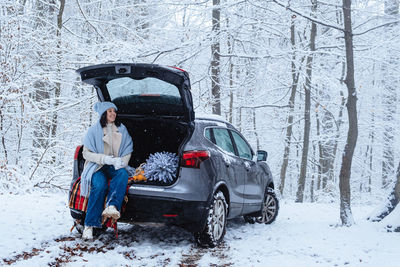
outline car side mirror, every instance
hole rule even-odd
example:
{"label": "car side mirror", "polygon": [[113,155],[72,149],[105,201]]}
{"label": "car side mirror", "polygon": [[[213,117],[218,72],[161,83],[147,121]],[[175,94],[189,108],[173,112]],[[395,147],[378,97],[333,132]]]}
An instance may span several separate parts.
{"label": "car side mirror", "polygon": [[257,161],[266,161],[268,156],[268,153],[266,151],[262,150],[257,150]]}

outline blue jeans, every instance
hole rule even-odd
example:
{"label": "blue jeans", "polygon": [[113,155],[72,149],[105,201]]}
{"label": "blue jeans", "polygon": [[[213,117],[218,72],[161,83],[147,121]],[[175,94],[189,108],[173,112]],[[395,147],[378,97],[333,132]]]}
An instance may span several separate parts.
{"label": "blue jeans", "polygon": [[[114,166],[110,165],[104,165],[102,168],[94,173],[91,180],[91,184],[90,193],[88,201],[87,211],[85,219],[85,226],[102,227],[101,222],[101,216],[104,206],[105,198],[107,195],[107,201],[106,206],[114,206],[120,211],[122,204],[126,191],[127,184],[128,180],[128,173],[124,168],[115,170]],[[109,188],[108,185],[108,179],[106,178],[111,178]]]}

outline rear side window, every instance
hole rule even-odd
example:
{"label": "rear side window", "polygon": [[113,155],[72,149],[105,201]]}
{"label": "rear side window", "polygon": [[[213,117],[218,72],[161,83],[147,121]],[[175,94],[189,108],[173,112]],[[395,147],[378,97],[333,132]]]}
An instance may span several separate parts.
{"label": "rear side window", "polygon": [[252,154],[251,149],[245,140],[237,133],[233,131],[231,131],[233,137],[239,154],[239,157],[247,159],[252,160]]}
{"label": "rear side window", "polygon": [[211,129],[209,128],[208,127],[205,131],[205,137],[212,142],[214,142],[212,140],[211,133]]}
{"label": "rear side window", "polygon": [[181,99],[179,89],[174,85],[159,79],[151,77],[143,78],[145,79],[136,80],[129,77],[124,77],[111,80],[106,84],[108,92],[112,102],[117,98],[128,96],[135,96],[133,95],[142,96],[167,96]]}
{"label": "rear side window", "polygon": [[227,129],[217,128],[213,128],[213,131],[216,145],[222,149],[233,154],[235,154],[234,148],[231,138]]}

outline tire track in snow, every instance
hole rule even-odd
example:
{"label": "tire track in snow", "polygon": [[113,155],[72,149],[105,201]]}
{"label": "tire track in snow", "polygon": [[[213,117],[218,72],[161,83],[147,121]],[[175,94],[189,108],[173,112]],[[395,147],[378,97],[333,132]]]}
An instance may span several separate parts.
{"label": "tire track in snow", "polygon": [[192,245],[188,253],[183,255],[179,267],[192,267],[199,266],[200,263],[203,266],[223,267],[232,266],[233,264],[229,256],[229,252],[230,248],[226,243],[227,242],[222,242],[218,247],[212,248],[202,248],[195,244]]}
{"label": "tire track in snow", "polygon": [[[80,264],[85,264],[88,255],[105,254],[113,251],[117,248],[120,259],[124,258],[136,266],[142,265],[173,266],[179,265],[180,266],[231,266],[233,262],[229,256],[230,246],[224,242],[219,246],[214,248],[202,248],[195,244],[189,242],[191,234],[183,232],[178,228],[171,229],[166,227],[158,228],[134,226],[129,226],[121,229],[119,239],[115,239],[115,234],[111,231],[105,232],[96,237],[94,241],[85,241],[80,238],[80,234],[64,235],[59,236],[53,239],[46,240],[29,250],[21,252],[9,258],[0,258],[0,265],[9,265],[19,263],[24,263],[28,264],[32,260],[37,263],[39,257],[44,259],[43,265],[53,266],[61,266],[76,262]],[[140,251],[141,244],[154,244],[154,250],[151,254]],[[182,249],[178,257],[174,261],[174,256],[168,253],[177,249]]]}
{"label": "tire track in snow", "polygon": [[191,247],[187,254],[183,254],[182,257],[181,261],[179,265],[181,267],[188,267],[197,266],[199,261],[203,256],[206,253],[207,249],[205,248],[201,248],[196,245],[191,245]]}
{"label": "tire track in snow", "polygon": [[229,255],[230,255],[230,246],[225,242],[227,241],[223,241],[220,246],[210,249],[209,248],[209,253],[211,257],[212,261],[214,258],[216,263],[211,262],[209,266],[215,266],[224,267],[231,266],[234,264],[233,263]]}

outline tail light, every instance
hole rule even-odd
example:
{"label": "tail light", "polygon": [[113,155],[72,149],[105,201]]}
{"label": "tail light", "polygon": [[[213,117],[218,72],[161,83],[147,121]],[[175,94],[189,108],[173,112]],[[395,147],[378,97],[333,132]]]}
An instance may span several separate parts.
{"label": "tail light", "polygon": [[210,155],[208,151],[184,151],[183,154],[181,164],[181,166],[191,168],[200,168],[200,163],[204,161],[210,157]]}
{"label": "tail light", "polygon": [[77,146],[75,152],[74,156],[74,160],[77,160],[78,158],[79,152],[82,146]]}

